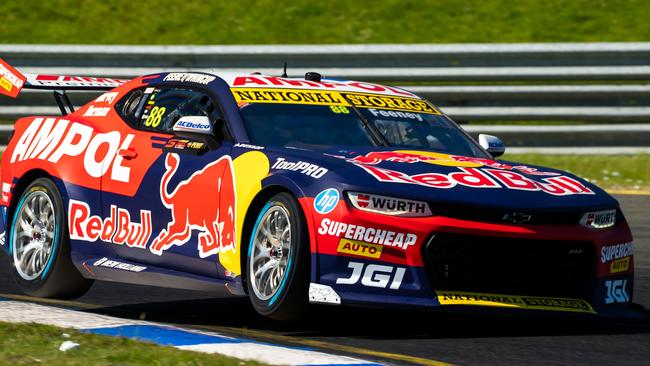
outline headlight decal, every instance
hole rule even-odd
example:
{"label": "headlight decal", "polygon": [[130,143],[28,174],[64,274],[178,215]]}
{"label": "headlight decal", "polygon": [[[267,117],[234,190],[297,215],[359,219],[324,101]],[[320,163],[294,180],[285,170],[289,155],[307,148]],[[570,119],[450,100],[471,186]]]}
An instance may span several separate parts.
{"label": "headlight decal", "polygon": [[617,216],[617,209],[610,209],[612,210],[607,210],[592,212],[588,212],[584,214],[580,221],[580,224],[586,227],[596,229],[602,229],[611,227],[615,225]]}
{"label": "headlight decal", "polygon": [[347,192],[348,199],[354,208],[364,211],[388,215],[406,217],[417,217],[432,216],[432,212],[427,202],[412,200],[373,194],[354,192]]}

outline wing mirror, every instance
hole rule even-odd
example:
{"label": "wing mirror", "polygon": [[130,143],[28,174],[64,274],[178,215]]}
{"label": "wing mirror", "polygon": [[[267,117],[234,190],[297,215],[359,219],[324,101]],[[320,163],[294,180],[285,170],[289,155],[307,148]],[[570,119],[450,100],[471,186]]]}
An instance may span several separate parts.
{"label": "wing mirror", "polygon": [[479,134],[478,138],[480,146],[482,147],[495,158],[504,154],[506,149],[504,144],[498,137],[484,134]]}
{"label": "wing mirror", "polygon": [[208,135],[212,135],[213,131],[212,124],[207,116],[183,116],[174,124],[173,128],[173,132],[190,133],[194,133]]}

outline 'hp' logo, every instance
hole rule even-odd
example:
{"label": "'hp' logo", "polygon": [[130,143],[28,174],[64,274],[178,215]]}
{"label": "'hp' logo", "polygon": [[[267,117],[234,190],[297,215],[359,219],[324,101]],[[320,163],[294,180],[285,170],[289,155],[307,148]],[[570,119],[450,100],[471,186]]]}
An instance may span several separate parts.
{"label": "'hp' logo", "polygon": [[314,207],[317,212],[321,214],[326,214],[331,212],[335,208],[338,203],[340,197],[338,190],[333,188],[329,188],[321,192],[315,197],[314,202]]}

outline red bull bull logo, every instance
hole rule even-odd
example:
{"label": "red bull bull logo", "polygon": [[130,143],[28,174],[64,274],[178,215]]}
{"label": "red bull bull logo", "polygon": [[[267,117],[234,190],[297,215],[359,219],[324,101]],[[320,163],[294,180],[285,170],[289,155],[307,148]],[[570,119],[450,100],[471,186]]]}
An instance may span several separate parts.
{"label": "red bull bull logo", "polygon": [[229,156],[225,156],[207,165],[202,169],[177,185],[173,192],[168,193],[169,183],[178,168],[180,159],[177,154],[168,154],[166,158],[166,171],[161,179],[160,192],[161,200],[165,206],[171,210],[173,220],[159,234],[153,241],[150,247],[151,252],[158,255],[175,245],[181,246],[191,239],[193,230],[201,231],[198,236],[198,250],[201,258],[227,251],[234,251],[236,238],[235,227],[235,215],[236,199],[232,161]]}
{"label": "red bull bull logo", "polygon": [[440,163],[447,162],[453,162],[452,156],[444,154],[417,152],[389,151],[384,151],[380,152],[370,152],[365,155],[356,157],[348,161],[360,164],[375,165],[380,163],[383,161],[388,161],[402,163],[408,163],[427,162],[431,163],[436,162]]}
{"label": "red bull bull logo", "polygon": [[426,173],[411,175],[402,172],[370,165],[357,164],[380,182],[385,182],[418,185],[431,188],[446,189],[462,186],[473,188],[507,189],[529,191],[541,191],[553,195],[594,194],[594,192],[580,182],[568,176],[560,176],[544,178],[540,181],[534,180],[516,172],[493,169],[459,168],[460,171],[447,174],[437,173]]}
{"label": "red bull bull logo", "polygon": [[349,159],[348,161],[356,164],[371,165],[377,165],[384,161],[400,163],[428,163],[442,166],[475,168],[482,167],[487,167],[506,170],[516,170],[529,175],[550,176],[555,176],[560,174],[552,172],[541,172],[534,168],[521,165],[515,166],[505,164],[489,159],[451,155],[446,154],[422,151],[398,150],[396,151],[388,151],[372,152]]}

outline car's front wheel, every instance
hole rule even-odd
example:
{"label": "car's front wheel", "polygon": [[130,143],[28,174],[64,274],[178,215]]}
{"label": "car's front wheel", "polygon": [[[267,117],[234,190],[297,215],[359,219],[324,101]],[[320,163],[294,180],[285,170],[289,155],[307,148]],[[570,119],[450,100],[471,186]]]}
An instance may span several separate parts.
{"label": "car's front wheel", "polygon": [[15,208],[9,236],[10,249],[13,260],[12,274],[19,288],[25,293],[32,296],[67,299],[81,296],[88,290],[93,281],[83,278],[73,264],[71,259],[64,206],[59,192],[53,181],[47,178],[40,178],[33,181],[24,192]]}
{"label": "car's front wheel", "polygon": [[304,216],[296,199],[288,193],[279,193],[272,197],[260,211],[250,236],[250,242],[248,247],[246,281],[248,293],[255,309],[261,314],[279,320],[293,320],[299,318],[306,309],[307,305],[309,280],[309,250],[307,230]]}

